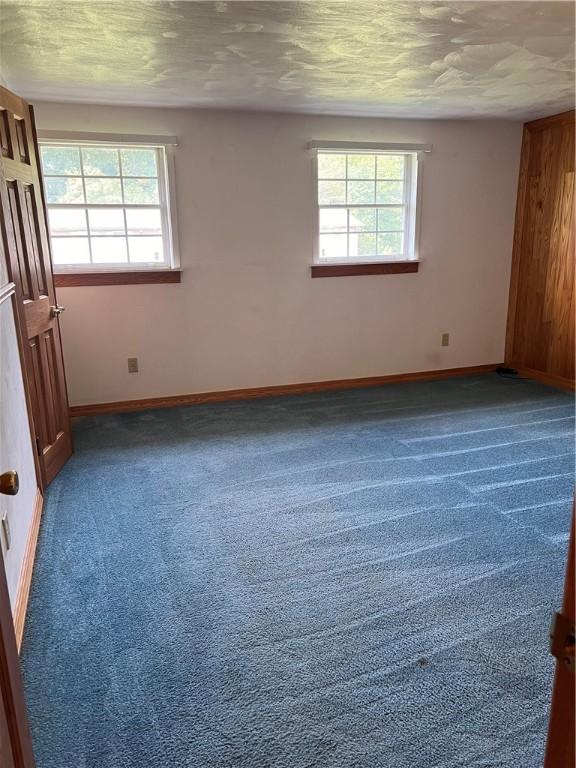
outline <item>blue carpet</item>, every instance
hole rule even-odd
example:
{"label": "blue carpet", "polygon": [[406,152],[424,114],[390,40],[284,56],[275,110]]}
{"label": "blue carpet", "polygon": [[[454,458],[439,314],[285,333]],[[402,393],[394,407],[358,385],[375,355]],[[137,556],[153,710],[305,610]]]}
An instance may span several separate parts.
{"label": "blue carpet", "polygon": [[388,386],[382,388],[86,418],[76,425],[76,454],[48,490],[24,643],[23,672],[39,768],[534,768],[541,766],[553,668],[548,648],[549,613],[560,603],[574,477],[574,410],[571,396],[531,382],[488,376]]}

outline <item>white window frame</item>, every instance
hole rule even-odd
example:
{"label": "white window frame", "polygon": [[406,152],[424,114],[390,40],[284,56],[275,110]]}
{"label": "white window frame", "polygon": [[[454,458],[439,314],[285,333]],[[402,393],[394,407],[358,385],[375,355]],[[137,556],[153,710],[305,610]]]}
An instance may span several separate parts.
{"label": "white window frame", "polygon": [[[176,270],[180,267],[175,204],[174,161],[174,150],[178,143],[175,136],[161,136],[123,135],[78,132],[40,131],[38,135],[38,146],[63,146],[124,148],[155,149],[157,153],[159,203],[155,205],[132,205],[107,203],[97,204],[82,203],[74,204],[54,204],[46,201],[47,209],[53,208],[68,209],[107,208],[124,210],[129,207],[160,209],[164,258],[163,262],[138,262],[66,264],[53,264],[53,274],[117,272],[115,273]],[[82,174],[83,185],[86,177]],[[45,176],[42,170],[43,181]]]}
{"label": "white window frame", "polygon": [[[313,141],[308,144],[308,148],[312,153],[312,162],[314,186],[315,229],[313,255],[313,265],[323,265],[394,264],[420,261],[420,222],[423,161],[425,154],[431,152],[432,148],[429,144]],[[405,238],[404,251],[401,257],[376,256],[363,258],[349,256],[330,258],[320,256],[320,208],[327,208],[386,208],[387,204],[358,204],[320,205],[318,198],[318,153],[351,154],[388,154],[405,156],[404,198],[402,203],[405,207],[405,219],[404,232]]]}

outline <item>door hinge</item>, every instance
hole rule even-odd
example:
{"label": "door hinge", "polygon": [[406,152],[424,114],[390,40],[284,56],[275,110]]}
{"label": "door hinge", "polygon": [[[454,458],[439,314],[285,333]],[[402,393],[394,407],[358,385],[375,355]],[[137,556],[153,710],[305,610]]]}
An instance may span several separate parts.
{"label": "door hinge", "polygon": [[559,662],[564,664],[574,672],[576,670],[575,657],[575,624],[570,618],[560,612],[556,612],[552,618],[550,633],[550,649],[551,653]]}

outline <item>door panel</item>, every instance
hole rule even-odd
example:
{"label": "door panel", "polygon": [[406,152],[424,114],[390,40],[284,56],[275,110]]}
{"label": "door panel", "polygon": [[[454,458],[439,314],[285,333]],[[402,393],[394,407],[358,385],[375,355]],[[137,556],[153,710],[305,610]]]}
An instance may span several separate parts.
{"label": "door panel", "polygon": [[72,441],[58,318],[53,308],[57,306],[53,280],[42,188],[40,180],[37,147],[32,111],[27,103],[0,86],[0,207],[2,215],[2,236],[8,264],[9,278],[15,283],[18,303],[18,320],[24,341],[25,375],[32,402],[36,446],[38,453],[42,485],[49,483],[72,453]]}
{"label": "door panel", "polygon": [[[23,224],[24,218],[22,214],[18,184],[15,180],[6,181],[7,187],[10,222],[12,229],[14,242],[15,256],[13,260],[13,268],[19,277],[22,297],[24,299],[32,299],[32,281],[30,273],[30,269],[31,265],[27,263],[25,256],[23,231]],[[11,277],[15,278],[15,274]]]}

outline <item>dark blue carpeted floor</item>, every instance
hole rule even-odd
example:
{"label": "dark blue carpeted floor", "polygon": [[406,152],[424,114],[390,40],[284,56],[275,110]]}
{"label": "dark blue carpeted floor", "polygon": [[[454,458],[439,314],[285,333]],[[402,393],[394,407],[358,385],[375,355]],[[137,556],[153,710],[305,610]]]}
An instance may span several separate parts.
{"label": "dark blue carpeted floor", "polygon": [[531,383],[489,376],[85,419],[76,428],[76,454],[50,488],[44,513],[22,663],[39,768],[536,768],[541,765],[553,666],[547,650],[549,615],[560,597],[573,488],[573,402],[569,395]]}

